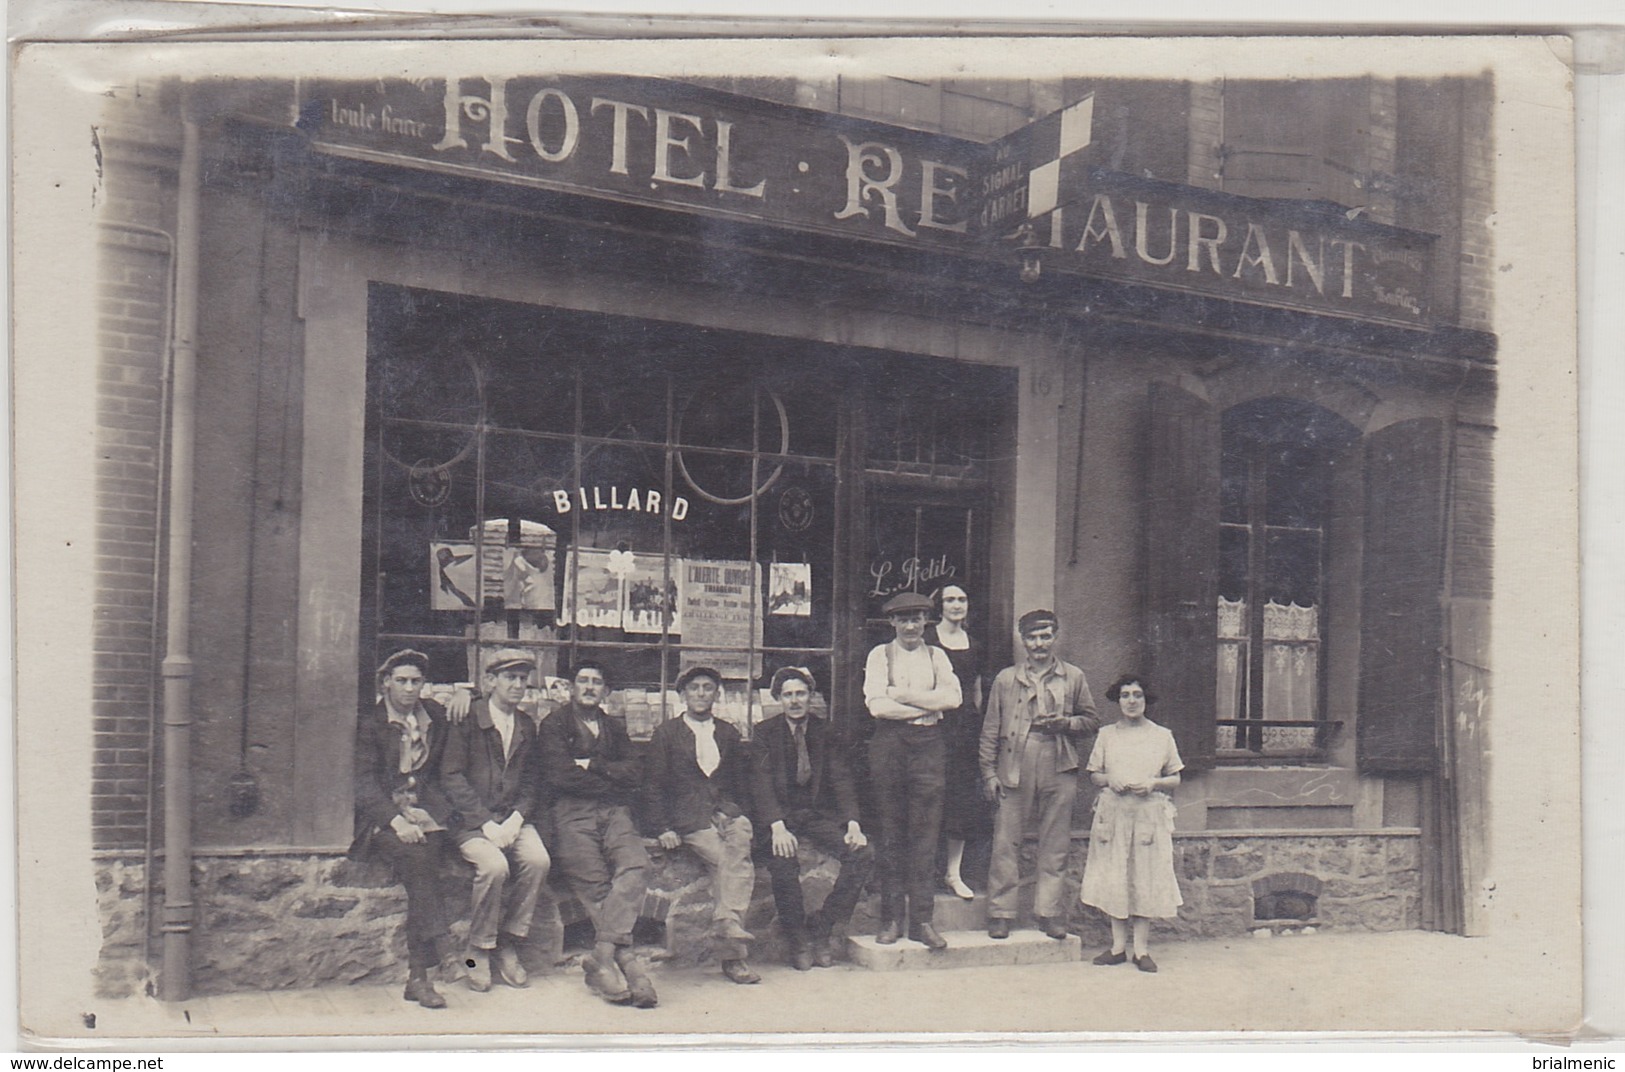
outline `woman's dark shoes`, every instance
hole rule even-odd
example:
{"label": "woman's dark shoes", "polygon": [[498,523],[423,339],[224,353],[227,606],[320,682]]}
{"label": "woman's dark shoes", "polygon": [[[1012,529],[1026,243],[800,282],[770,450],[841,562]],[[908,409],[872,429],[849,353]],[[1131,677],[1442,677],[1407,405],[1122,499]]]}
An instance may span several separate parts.
{"label": "woman's dark shoes", "polygon": [[1008,918],[994,917],[988,920],[988,933],[990,938],[1000,940],[1008,938],[1011,930],[1011,922]]}
{"label": "woman's dark shoes", "polygon": [[1148,973],[1155,973],[1159,970],[1156,964],[1149,954],[1134,957],[1134,963],[1138,970]]}
{"label": "woman's dark shoes", "polygon": [[741,959],[732,959],[721,962],[721,969],[724,976],[734,983],[742,985],[749,985],[759,983],[761,977],[751,969],[747,962]]}
{"label": "woman's dark shoes", "polygon": [[878,945],[891,945],[896,943],[902,935],[901,923],[895,919],[885,923],[882,928],[877,934],[875,940]]}
{"label": "woman's dark shoes", "polygon": [[1038,923],[1040,928],[1049,938],[1059,940],[1065,939],[1068,935],[1066,926],[1060,921],[1052,917],[1038,917]]}
{"label": "woman's dark shoes", "polygon": [[428,1009],[442,1009],[447,1007],[447,1001],[435,988],[430,978],[410,978],[405,988],[404,1000],[415,1002]]}
{"label": "woman's dark shoes", "polygon": [[1125,963],[1128,958],[1126,952],[1112,952],[1108,950],[1101,953],[1094,957],[1092,963],[1099,966],[1111,966]]}
{"label": "woman's dark shoes", "polygon": [[909,936],[911,940],[925,945],[934,952],[938,952],[948,949],[948,944],[930,923],[920,923],[910,928]]}

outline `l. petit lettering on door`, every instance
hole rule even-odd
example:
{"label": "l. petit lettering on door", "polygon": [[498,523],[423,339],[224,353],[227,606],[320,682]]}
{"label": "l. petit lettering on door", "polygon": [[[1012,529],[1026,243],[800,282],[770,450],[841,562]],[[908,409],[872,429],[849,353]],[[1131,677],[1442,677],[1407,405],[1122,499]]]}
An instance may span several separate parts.
{"label": "l. petit lettering on door", "polygon": [[[309,84],[302,88],[301,119],[318,151],[664,208],[988,259],[1010,259],[1010,229],[1024,216],[1026,173],[1033,161],[1012,156],[1010,140],[986,144],[652,79],[492,77]],[[1254,302],[1426,326],[1434,235],[1382,225],[1330,204],[1248,198],[1095,168],[1059,196],[1060,207],[1037,221],[1039,239],[1051,249],[1044,271],[1181,289]]]}

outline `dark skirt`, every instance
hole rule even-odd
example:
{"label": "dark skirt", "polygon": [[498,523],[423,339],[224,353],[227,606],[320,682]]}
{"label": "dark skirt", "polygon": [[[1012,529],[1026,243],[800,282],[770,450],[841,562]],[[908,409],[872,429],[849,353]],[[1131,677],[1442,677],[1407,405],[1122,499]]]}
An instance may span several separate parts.
{"label": "dark skirt", "polygon": [[992,837],[992,807],[984,800],[978,757],[979,742],[982,724],[981,714],[973,707],[963,707],[945,714],[947,741],[947,767],[944,800],[944,836],[953,839],[973,841]]}

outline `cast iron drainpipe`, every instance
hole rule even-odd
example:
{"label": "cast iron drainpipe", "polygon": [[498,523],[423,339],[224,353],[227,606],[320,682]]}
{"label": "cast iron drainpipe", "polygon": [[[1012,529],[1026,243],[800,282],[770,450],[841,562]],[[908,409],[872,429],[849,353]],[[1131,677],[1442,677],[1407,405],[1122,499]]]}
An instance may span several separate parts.
{"label": "cast iron drainpipe", "polygon": [[193,664],[190,654],[191,569],[193,529],[196,369],[200,194],[200,154],[198,128],[182,98],[182,151],[179,174],[175,264],[175,313],[172,397],[173,411],[168,528],[167,643],[162,668],[164,687],[164,857],[163,958],[158,995],[165,1001],[185,1000],[191,993],[189,941],[194,922],[191,875],[192,862],[191,691]]}

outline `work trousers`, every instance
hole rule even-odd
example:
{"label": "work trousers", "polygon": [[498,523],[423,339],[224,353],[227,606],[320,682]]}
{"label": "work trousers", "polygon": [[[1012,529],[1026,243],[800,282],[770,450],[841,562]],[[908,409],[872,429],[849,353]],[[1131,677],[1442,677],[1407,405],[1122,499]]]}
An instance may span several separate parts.
{"label": "work trousers", "polygon": [[439,960],[438,944],[449,932],[439,888],[439,877],[445,834],[437,832],[428,834],[424,841],[410,844],[401,841],[392,829],[386,827],[372,834],[369,849],[374,856],[388,864],[396,878],[405,888],[407,903],[405,926],[409,965],[414,973],[434,968]]}
{"label": "work trousers", "polygon": [[469,935],[470,946],[487,950],[496,948],[499,927],[515,939],[524,939],[528,934],[538,897],[550,867],[550,857],[534,826],[526,823],[515,840],[505,851],[481,835],[458,845],[459,853],[475,867]]}
{"label": "work trousers", "polygon": [[730,817],[717,811],[713,816],[712,825],[682,836],[682,842],[702,859],[711,873],[715,906],[713,920],[719,940],[718,955],[720,960],[745,959],[746,951],[742,942],[723,938],[730,924],[743,929],[743,920],[749,908],[755,877],[751,856],[753,830],[749,819],[744,816]]}
{"label": "work trousers", "polygon": [[1034,732],[1027,737],[1021,758],[1019,787],[1006,790],[997,807],[989,879],[989,916],[1014,920],[1018,913],[1020,850],[1029,818],[1036,821],[1037,833],[1035,912],[1038,916],[1064,918],[1063,874],[1070,845],[1071,821],[1078,788],[1079,772],[1056,770],[1060,751],[1056,738]]}
{"label": "work trousers", "polygon": [[793,810],[785,818],[786,828],[802,843],[812,845],[839,858],[839,869],[836,881],[821,908],[810,921],[806,915],[799,858],[772,855],[771,831],[766,827],[757,829],[757,855],[765,859],[770,876],[780,926],[791,942],[798,943],[809,937],[820,939],[827,937],[832,927],[845,924],[854,910],[864,885],[874,867],[874,854],[869,845],[855,850],[845,843],[846,825],[813,810]]}
{"label": "work trousers", "polygon": [[912,725],[894,721],[880,721],[875,727],[869,750],[870,773],[875,786],[875,800],[880,826],[880,842],[876,862],[882,895],[884,920],[902,922],[906,914],[910,926],[933,922],[936,876],[937,843],[941,833],[946,765],[946,743],[942,727]]}
{"label": "work trousers", "polygon": [[634,826],[628,806],[583,798],[564,798],[555,802],[551,810],[555,826],[553,853],[572,890],[593,921],[596,941],[628,946],[647,891],[647,873],[650,862],[642,840]]}

